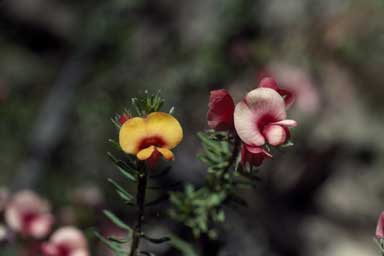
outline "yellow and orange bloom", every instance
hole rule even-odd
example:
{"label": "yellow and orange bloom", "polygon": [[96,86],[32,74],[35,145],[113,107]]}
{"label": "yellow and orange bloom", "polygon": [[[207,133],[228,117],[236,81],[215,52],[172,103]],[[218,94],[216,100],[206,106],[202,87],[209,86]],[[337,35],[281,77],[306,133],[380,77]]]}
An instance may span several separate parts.
{"label": "yellow and orange bloom", "polygon": [[153,163],[162,155],[167,160],[173,160],[174,156],[171,150],[179,144],[183,137],[183,131],[181,126],[177,119],[175,119],[172,115],[161,112],[154,112],[144,117],[136,117],[128,119],[121,127],[119,137],[119,142],[122,149],[126,153],[135,155],[140,160],[147,160]]}

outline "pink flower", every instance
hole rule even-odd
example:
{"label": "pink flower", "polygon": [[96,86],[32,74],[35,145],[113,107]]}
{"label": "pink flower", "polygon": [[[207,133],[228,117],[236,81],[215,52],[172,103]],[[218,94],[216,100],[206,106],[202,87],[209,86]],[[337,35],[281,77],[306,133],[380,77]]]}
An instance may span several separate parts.
{"label": "pink flower", "polygon": [[308,114],[312,114],[319,110],[321,101],[321,96],[314,82],[309,73],[305,71],[305,69],[283,63],[273,63],[266,68],[268,69],[257,76],[261,78],[268,76],[274,77],[275,80],[283,84],[285,90],[291,91],[295,97],[295,104],[299,110],[303,112]]}
{"label": "pink flower", "polygon": [[279,87],[274,79],[270,77],[266,77],[262,79],[259,84],[259,87],[264,88],[269,88],[274,90],[280,94],[284,99],[284,100],[286,107],[287,108],[288,108],[293,104],[295,100],[295,96],[293,92],[291,90],[283,89]]}
{"label": "pink flower", "polygon": [[241,140],[246,144],[250,146],[262,146],[267,143],[273,146],[278,146],[284,144],[290,136],[288,128],[293,127],[297,125],[296,121],[286,119],[286,111],[284,99],[273,89],[266,88],[258,88],[249,92],[242,101],[236,105],[234,115],[234,122],[237,133]]}
{"label": "pink flower", "polygon": [[231,96],[227,90],[222,89],[218,90],[211,91],[208,108],[208,126],[213,129],[220,131],[233,130],[234,126],[234,109],[235,107],[234,102]]}
{"label": "pink flower", "polygon": [[376,237],[379,239],[383,239],[384,237],[384,210],[380,215],[378,221],[376,231]]}
{"label": "pink flower", "polygon": [[255,147],[244,144],[243,143],[241,150],[241,164],[245,167],[247,163],[251,165],[252,166],[260,166],[266,158],[267,159],[272,158],[272,155],[262,148],[260,147]]}
{"label": "pink flower", "polygon": [[34,238],[40,239],[47,235],[50,231],[51,227],[53,223],[53,217],[50,212],[50,207],[47,201],[40,198],[34,192],[30,191],[21,191],[16,194],[10,201],[7,205],[5,211],[5,220],[12,231],[18,232],[26,236],[30,236]]}
{"label": "pink flower", "polygon": [[73,227],[67,226],[69,227],[63,227],[58,230],[51,236],[50,241],[42,245],[42,252],[44,256],[89,256],[89,253],[87,241],[85,237],[81,231]]}

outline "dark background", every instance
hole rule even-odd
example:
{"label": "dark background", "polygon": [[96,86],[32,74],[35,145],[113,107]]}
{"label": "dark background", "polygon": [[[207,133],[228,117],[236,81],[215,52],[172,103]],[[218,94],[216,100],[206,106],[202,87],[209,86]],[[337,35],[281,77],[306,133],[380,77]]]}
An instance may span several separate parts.
{"label": "dark background", "polygon": [[[175,105],[175,114],[183,125],[185,136],[183,143],[177,147],[172,179],[199,183],[203,182],[205,170],[195,157],[199,150],[199,143],[195,133],[206,128],[207,103],[210,89],[228,88],[238,101],[258,83],[259,78],[266,73],[273,75],[282,86],[294,90],[299,98],[289,114],[301,124],[293,132],[294,147],[278,154],[262,168],[263,181],[257,189],[241,192],[251,206],[239,210],[227,209],[227,222],[220,230],[221,240],[212,244],[205,241],[193,242],[200,255],[241,256],[273,255],[332,256],[379,255],[372,240],[377,217],[383,208],[383,133],[384,2],[380,0],[290,0],[196,0],[192,1],[150,0],[83,0],[2,0],[0,8],[0,185],[10,189],[30,188],[51,200],[60,223],[77,225],[88,232],[95,255],[108,255],[98,250],[90,227],[106,230],[112,229],[100,213],[105,206],[123,214],[129,222],[134,213],[123,208],[105,178],[118,176],[105,154],[112,149],[106,140],[118,136],[109,119],[130,104],[130,98],[145,90],[155,92],[160,89],[167,101],[166,110]],[[164,210],[156,209],[147,228],[154,233],[169,233],[168,226],[180,231],[180,227],[157,218],[155,212]],[[165,246],[158,255],[178,255]]]}

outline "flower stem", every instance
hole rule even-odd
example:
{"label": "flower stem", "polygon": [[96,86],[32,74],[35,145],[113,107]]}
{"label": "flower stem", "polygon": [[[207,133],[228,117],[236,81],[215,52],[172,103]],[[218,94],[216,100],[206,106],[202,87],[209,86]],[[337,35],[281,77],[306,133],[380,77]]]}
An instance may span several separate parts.
{"label": "flower stem", "polygon": [[136,224],[133,233],[131,248],[129,256],[137,256],[140,243],[140,238],[142,235],[142,225],[144,220],[145,206],[145,201],[147,182],[148,177],[147,170],[144,163],[139,161],[139,165],[138,163],[140,173],[138,179],[138,185],[137,190],[136,201],[138,209],[138,214]]}
{"label": "flower stem", "polygon": [[228,172],[229,170],[235,163],[237,159],[240,149],[240,139],[236,136],[234,136],[234,143],[231,155],[231,158],[229,160],[228,166],[225,168],[224,173]]}

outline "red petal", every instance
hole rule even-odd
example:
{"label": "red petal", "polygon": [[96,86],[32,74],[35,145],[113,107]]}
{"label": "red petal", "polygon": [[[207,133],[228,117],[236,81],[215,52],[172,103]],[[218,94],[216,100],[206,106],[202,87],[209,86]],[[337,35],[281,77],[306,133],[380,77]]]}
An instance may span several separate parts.
{"label": "red petal", "polygon": [[254,147],[249,145],[243,144],[241,150],[241,162],[244,167],[248,162],[251,166],[260,166],[265,159],[273,158],[272,157],[272,155],[260,147]]}
{"label": "red petal", "polygon": [[268,88],[278,91],[279,89],[279,88],[276,82],[273,78],[269,77],[266,77],[262,79],[259,84],[259,87],[264,88]]}
{"label": "red petal", "polygon": [[264,88],[269,88],[274,90],[278,92],[284,99],[285,104],[286,108],[288,108],[294,103],[295,99],[294,93],[292,91],[285,89],[281,89],[273,78],[269,77],[266,77],[262,79],[259,84],[259,87]]}
{"label": "red petal", "polygon": [[208,107],[208,126],[211,128],[219,131],[232,130],[234,126],[233,121],[233,116],[235,105],[234,107],[234,102],[231,96],[227,90],[223,89],[211,91],[210,96]]}

